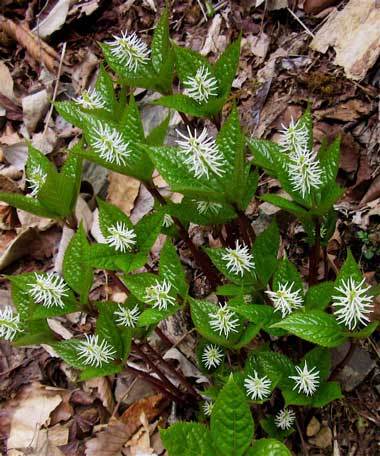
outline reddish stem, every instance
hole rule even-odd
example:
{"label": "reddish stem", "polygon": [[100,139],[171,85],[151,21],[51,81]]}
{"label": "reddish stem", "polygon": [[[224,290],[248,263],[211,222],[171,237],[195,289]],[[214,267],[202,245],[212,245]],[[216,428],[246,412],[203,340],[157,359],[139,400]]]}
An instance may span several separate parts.
{"label": "reddish stem", "polygon": [[315,220],[315,242],[313,247],[311,251],[309,263],[309,279],[308,281],[310,287],[318,282],[318,270],[320,255],[320,230],[321,226],[319,216]]}

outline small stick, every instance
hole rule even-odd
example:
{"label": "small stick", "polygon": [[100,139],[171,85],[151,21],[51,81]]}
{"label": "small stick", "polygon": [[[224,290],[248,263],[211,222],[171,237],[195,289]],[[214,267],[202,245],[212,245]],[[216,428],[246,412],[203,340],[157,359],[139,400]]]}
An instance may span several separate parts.
{"label": "small stick", "polygon": [[309,36],[310,35],[313,39],[315,36],[310,30],[298,17],[289,7],[286,8],[288,11],[294,18],[302,27],[306,32]]}

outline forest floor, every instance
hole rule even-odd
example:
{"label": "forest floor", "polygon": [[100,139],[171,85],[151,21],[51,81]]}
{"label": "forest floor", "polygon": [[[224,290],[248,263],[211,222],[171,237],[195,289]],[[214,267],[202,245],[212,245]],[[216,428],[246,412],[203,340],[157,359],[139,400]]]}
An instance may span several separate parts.
{"label": "forest floor", "polygon": [[[175,0],[171,2],[171,35],[176,43],[190,47],[213,59],[242,31],[243,37],[240,65],[229,104],[236,100],[245,132],[260,138],[274,138],[282,125],[299,116],[309,102],[313,109],[315,141],[342,135],[342,149],[338,181],[347,189],[336,207],[338,218],[335,232],[328,245],[327,268],[331,276],[341,266],[348,246],[360,261],[368,281],[373,284],[380,283],[380,125],[379,95],[380,83],[379,51],[380,6],[378,1],[284,0],[214,1],[214,12],[207,14],[207,0]],[[50,100],[76,96],[92,83],[102,59],[99,43],[125,30],[135,30],[144,37],[150,37],[163,0],[129,0],[45,1],[2,0],[0,11],[0,189],[19,192],[23,185],[28,140],[51,157],[58,166],[62,163],[62,150],[70,146],[80,133],[50,109]],[[157,428],[177,420],[194,418],[194,410],[171,406],[144,381],[125,374],[78,383],[76,372],[52,354],[48,347],[16,348],[0,340],[0,450],[4,455],[89,456],[111,456],[117,454],[130,456],[165,455]],[[294,454],[347,456],[380,454],[380,338],[378,332],[356,346],[343,369],[337,373],[346,396],[323,409],[306,411],[298,431],[287,441]],[[52,269],[60,260],[66,242],[59,224],[0,205],[0,307],[11,301],[6,274]],[[152,199],[137,180],[86,164],[79,208],[87,230],[91,231],[96,195],[104,196],[136,220],[152,208]],[[306,273],[308,258],[308,247],[295,220],[275,207],[255,200],[246,211],[257,233],[275,216],[280,226],[283,247],[291,259]],[[194,382],[202,382],[202,375],[194,365],[194,336],[189,330],[189,322],[178,317],[169,319],[161,328],[173,346],[153,341],[164,356]],[[75,333],[88,331],[94,322],[79,312],[68,319],[55,319],[53,330],[66,339]],[[92,300],[107,297],[121,301],[125,295],[111,279],[105,286],[103,273],[99,272],[91,292]],[[181,258],[193,280],[194,294],[204,294],[205,283],[185,246],[179,244]],[[163,113],[149,106],[149,95],[140,90],[136,95],[143,111],[145,128]],[[216,242],[207,227],[194,227],[190,233],[197,244]],[[259,188],[276,190],[277,182],[266,177],[261,179]],[[333,362],[336,367],[345,356],[348,347],[333,352]],[[354,29],[369,18],[367,32],[353,36]],[[155,265],[162,240],[161,236],[151,254],[151,263]],[[157,176],[156,183],[165,191],[165,183]],[[172,129],[180,119],[172,119]]]}

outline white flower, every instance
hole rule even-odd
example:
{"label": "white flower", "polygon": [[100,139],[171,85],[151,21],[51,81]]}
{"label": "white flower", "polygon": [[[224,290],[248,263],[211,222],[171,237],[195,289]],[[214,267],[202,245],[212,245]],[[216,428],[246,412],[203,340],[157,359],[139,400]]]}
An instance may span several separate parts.
{"label": "white flower", "polygon": [[27,181],[29,188],[30,186],[31,191],[30,195],[33,197],[37,196],[43,184],[45,183],[47,175],[42,169],[40,165],[37,165],[28,170],[27,175],[28,173]]}
{"label": "white flower", "polygon": [[220,211],[222,207],[222,205],[221,204],[207,201],[197,201],[196,203],[197,209],[200,214],[213,213],[211,214],[217,215]]}
{"label": "white flower", "polygon": [[244,385],[247,391],[248,396],[249,396],[254,400],[263,400],[267,398],[270,394],[271,381],[266,377],[268,376],[259,377],[257,371],[253,371],[253,376],[248,376],[244,381]]}
{"label": "white flower", "polygon": [[12,309],[10,306],[6,306],[2,311],[0,308],[0,338],[2,338],[9,341],[13,340],[17,332],[20,331],[19,324],[20,322],[18,314],[14,314]]}
{"label": "white flower", "polygon": [[243,276],[245,271],[253,271],[255,267],[253,256],[250,252],[248,246],[244,245],[240,245],[239,241],[237,239],[236,243],[235,248],[226,248],[226,253],[222,254],[222,259],[227,262],[226,266],[229,272],[234,274]]}
{"label": "white flower", "polygon": [[45,307],[49,308],[52,307],[58,307],[63,308],[64,306],[63,298],[68,296],[68,289],[63,279],[57,274],[48,272],[46,275],[36,273],[34,274],[35,282],[28,284],[28,292],[36,303],[41,304]]}
{"label": "white flower", "polygon": [[165,279],[161,282],[156,279],[156,284],[146,288],[145,293],[145,301],[148,303],[153,303],[152,307],[161,310],[167,310],[169,305],[175,305],[176,301],[176,297],[170,296],[170,292],[172,287],[171,283]]}
{"label": "white flower", "polygon": [[199,67],[194,77],[188,77],[184,82],[185,89],[184,93],[195,100],[200,103],[207,102],[209,98],[217,95],[218,83],[216,79],[212,75],[209,70],[206,66],[202,65],[203,66]]}
{"label": "white flower", "polygon": [[295,413],[293,410],[284,408],[284,409],[279,411],[276,415],[274,420],[277,427],[283,430],[287,430],[290,429],[295,421],[295,417],[296,417]]}
{"label": "white flower", "polygon": [[177,130],[177,134],[183,139],[176,141],[181,150],[185,153],[187,157],[183,162],[190,167],[190,169],[196,178],[203,177],[209,177],[210,171],[218,176],[222,176],[225,171],[223,167],[226,163],[223,156],[219,150],[214,138],[208,136],[206,127],[204,128],[198,137],[196,129],[192,135],[190,128],[187,126],[188,137]]}
{"label": "white flower", "polygon": [[120,251],[124,253],[131,250],[136,243],[136,235],[133,229],[129,229],[125,223],[119,221],[115,225],[111,225],[108,229],[109,236],[105,237],[105,242],[109,245],[115,248],[116,251]]}
{"label": "white flower", "polygon": [[314,394],[318,387],[319,383],[319,371],[313,366],[309,371],[306,360],[303,369],[298,366],[294,366],[298,374],[297,376],[289,376],[289,378],[295,380],[295,385],[293,390],[298,388],[298,393],[303,393],[309,396]]}
{"label": "white flower", "polygon": [[341,286],[335,288],[341,295],[332,297],[333,301],[332,306],[339,309],[334,311],[337,321],[342,323],[351,330],[355,329],[360,324],[367,325],[370,320],[368,316],[373,310],[373,300],[367,293],[371,287],[365,285],[365,278],[359,284],[351,277],[347,280],[343,280]]}
{"label": "white flower", "polygon": [[125,31],[121,36],[113,36],[114,41],[106,42],[111,48],[111,54],[121,60],[126,66],[129,71],[136,72],[139,66],[145,64],[149,58],[150,51],[147,45],[134,33],[128,35]]}
{"label": "white flower", "polygon": [[75,99],[75,103],[76,103],[85,109],[101,109],[105,107],[105,101],[103,100],[101,95],[93,88],[94,89],[89,89],[82,92],[80,96]]}
{"label": "white flower", "polygon": [[287,128],[282,124],[281,138],[279,143],[283,150],[291,154],[296,153],[300,153],[309,149],[308,140],[308,130],[305,124],[301,124],[299,120],[295,123],[292,117],[290,124]]}
{"label": "white flower", "polygon": [[302,307],[303,303],[303,299],[301,295],[301,290],[292,291],[293,286],[295,285],[294,282],[290,283],[287,282],[283,284],[279,284],[279,289],[276,291],[264,291],[270,298],[273,304],[275,311],[280,311],[283,319],[287,315],[291,313],[296,309]]}
{"label": "white flower", "polygon": [[130,154],[129,143],[124,140],[120,132],[115,129],[101,123],[102,122],[97,122],[97,126],[94,130],[94,134],[91,140],[91,146],[100,157],[101,158],[110,163],[115,163],[118,165],[125,165],[126,161]]}
{"label": "white flower", "polygon": [[132,308],[125,307],[120,304],[118,306],[118,310],[114,312],[114,315],[118,317],[116,320],[116,323],[122,326],[130,327],[134,328],[138,319],[140,315],[140,312],[139,307],[137,304]]}
{"label": "white flower", "polygon": [[321,178],[322,174],[322,170],[316,156],[316,154],[306,149],[304,151],[296,153],[290,156],[289,161],[287,165],[290,181],[293,186],[293,190],[301,193],[303,198],[304,197],[309,194],[312,188],[317,189],[319,188],[322,182]]}
{"label": "white flower", "polygon": [[85,365],[91,365],[89,366],[99,367],[103,364],[106,363],[106,364],[115,359],[116,352],[112,346],[104,339],[99,343],[99,335],[89,335],[85,334],[86,339],[85,341],[81,341],[77,348],[79,359],[81,359]]}
{"label": "white flower", "polygon": [[174,221],[171,215],[167,214],[165,214],[163,219],[162,226],[166,228],[170,228],[174,223]]}
{"label": "white flower", "polygon": [[204,347],[202,355],[202,360],[204,364],[207,369],[215,368],[219,366],[223,360],[224,354],[222,349],[216,345],[210,344],[209,344]]}
{"label": "white flower", "polygon": [[202,406],[202,409],[206,417],[207,416],[211,416],[214,404],[212,401],[205,401]]}
{"label": "white flower", "polygon": [[208,315],[211,320],[209,323],[211,328],[219,333],[219,335],[224,334],[227,339],[230,332],[238,332],[237,328],[239,325],[239,319],[234,317],[237,317],[236,313],[229,309],[227,304],[225,304],[218,308],[215,313],[209,313]]}

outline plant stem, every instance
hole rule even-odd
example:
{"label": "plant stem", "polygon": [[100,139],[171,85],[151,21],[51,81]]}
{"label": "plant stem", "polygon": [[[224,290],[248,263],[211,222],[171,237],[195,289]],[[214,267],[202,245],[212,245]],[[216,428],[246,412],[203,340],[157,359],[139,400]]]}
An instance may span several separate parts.
{"label": "plant stem", "polygon": [[185,401],[180,397],[178,397],[174,395],[165,389],[164,385],[158,380],[154,378],[147,373],[135,368],[130,366],[126,366],[125,369],[136,375],[141,377],[150,383],[159,391],[166,396],[170,397],[173,401],[178,402],[184,403]]}
{"label": "plant stem", "polygon": [[187,389],[189,393],[197,399],[201,399],[200,395],[198,393],[195,389],[187,380],[181,372],[179,372],[168,363],[148,342],[146,342],[142,345],[145,347],[159,360],[163,367],[165,367],[172,375],[176,376],[183,386],[183,387]]}
{"label": "plant stem", "polygon": [[309,261],[309,281],[308,279],[309,286],[316,284],[318,281],[318,270],[320,255],[320,230],[321,226],[319,217],[315,217],[315,242],[312,248]]}
{"label": "plant stem", "polygon": [[140,347],[138,344],[133,341],[132,342],[132,347],[141,357],[152,369],[160,378],[166,389],[167,389],[172,392],[175,396],[179,395],[179,397],[184,394],[170,382],[170,381],[154,363],[144,352]]}
{"label": "plant stem", "polygon": [[[173,221],[174,221],[178,229],[181,239],[186,243],[190,250],[197,264],[202,270],[205,275],[209,281],[211,286],[214,291],[217,287],[221,282],[218,275],[215,270],[208,256],[202,251],[197,248],[189,236],[187,231],[181,222],[177,217],[173,217]],[[144,184],[153,197],[163,206],[167,204],[165,199],[160,193],[152,181],[148,182],[144,182]]]}

